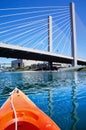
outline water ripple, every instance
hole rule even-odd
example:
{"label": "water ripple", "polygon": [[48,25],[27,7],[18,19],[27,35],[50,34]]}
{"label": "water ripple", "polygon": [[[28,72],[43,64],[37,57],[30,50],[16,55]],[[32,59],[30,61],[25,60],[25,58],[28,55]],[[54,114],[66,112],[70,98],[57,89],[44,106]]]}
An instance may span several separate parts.
{"label": "water ripple", "polygon": [[86,122],[85,124],[86,117],[84,116],[86,113],[86,109],[85,111],[86,105],[86,72],[69,72],[65,73],[49,72],[9,72],[5,73],[0,73],[0,106],[5,102],[8,97],[10,92],[16,87],[17,87],[23,91],[34,103],[46,113],[59,125],[62,130],[86,130]]}

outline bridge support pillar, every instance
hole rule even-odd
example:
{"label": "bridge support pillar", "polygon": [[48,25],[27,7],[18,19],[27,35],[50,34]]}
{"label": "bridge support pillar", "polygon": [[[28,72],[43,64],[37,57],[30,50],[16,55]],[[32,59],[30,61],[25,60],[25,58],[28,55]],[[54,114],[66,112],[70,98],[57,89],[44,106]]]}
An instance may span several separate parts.
{"label": "bridge support pillar", "polygon": [[77,62],[76,49],[76,30],[75,17],[75,7],[74,3],[70,3],[70,7],[71,19],[71,37],[72,51],[73,63],[72,64],[73,66],[77,66]]}
{"label": "bridge support pillar", "polygon": [[52,70],[52,62],[48,62],[48,66],[49,70]]}
{"label": "bridge support pillar", "polygon": [[49,16],[48,19],[48,52],[52,52],[52,16]]}
{"label": "bridge support pillar", "polygon": [[[52,52],[52,16],[49,16],[48,19],[48,52]],[[48,66],[49,70],[52,70],[52,62],[48,62]]]}

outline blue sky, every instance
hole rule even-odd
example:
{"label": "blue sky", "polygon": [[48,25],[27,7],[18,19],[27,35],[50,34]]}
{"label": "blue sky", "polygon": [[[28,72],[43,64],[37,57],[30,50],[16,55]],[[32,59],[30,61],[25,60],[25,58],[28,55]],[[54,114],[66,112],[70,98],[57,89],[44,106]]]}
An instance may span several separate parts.
{"label": "blue sky", "polygon": [[[65,6],[63,5],[68,6],[70,2],[74,2],[75,4],[76,11],[78,15],[77,20],[77,26],[76,24],[77,28],[77,52],[78,57],[86,59],[86,37],[85,39],[86,35],[85,37],[86,31],[86,14],[85,16],[86,8],[86,1],[84,0],[72,0],[74,1],[70,0],[1,0],[0,3],[0,8],[10,8],[25,7],[32,7],[36,6],[34,7],[38,6],[36,7],[41,6]],[[8,63],[13,59],[10,59],[0,58],[0,63]]]}

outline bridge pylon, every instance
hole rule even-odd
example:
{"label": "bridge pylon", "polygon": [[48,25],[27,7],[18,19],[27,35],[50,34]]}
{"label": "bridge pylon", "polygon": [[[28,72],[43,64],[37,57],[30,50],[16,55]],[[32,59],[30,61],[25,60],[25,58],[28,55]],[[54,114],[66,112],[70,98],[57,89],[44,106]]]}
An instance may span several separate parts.
{"label": "bridge pylon", "polygon": [[[48,52],[51,52],[52,54],[52,16],[48,16]],[[49,62],[48,65],[49,69],[52,70],[52,62]]]}
{"label": "bridge pylon", "polygon": [[72,51],[72,55],[73,59],[72,66],[77,66],[77,58],[76,45],[76,27],[75,14],[75,7],[74,3],[70,3],[70,7],[71,21],[71,41]]}
{"label": "bridge pylon", "polygon": [[48,19],[48,52],[52,52],[52,16],[49,16]]}

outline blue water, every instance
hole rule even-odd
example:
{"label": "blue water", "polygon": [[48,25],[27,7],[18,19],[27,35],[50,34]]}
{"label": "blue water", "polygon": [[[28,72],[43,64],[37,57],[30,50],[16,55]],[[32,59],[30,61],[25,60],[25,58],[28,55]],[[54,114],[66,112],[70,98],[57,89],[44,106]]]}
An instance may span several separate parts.
{"label": "blue water", "polygon": [[0,106],[5,102],[8,97],[10,92],[16,87],[17,87],[23,91],[33,102],[47,114],[58,124],[61,129],[62,130],[86,130],[86,87],[86,72],[66,72],[62,73],[56,72],[7,72],[3,73],[0,73]]}

